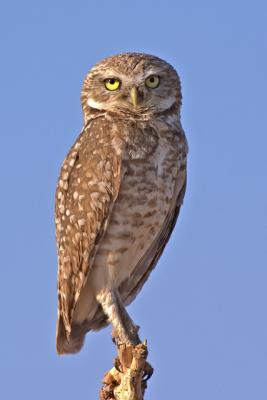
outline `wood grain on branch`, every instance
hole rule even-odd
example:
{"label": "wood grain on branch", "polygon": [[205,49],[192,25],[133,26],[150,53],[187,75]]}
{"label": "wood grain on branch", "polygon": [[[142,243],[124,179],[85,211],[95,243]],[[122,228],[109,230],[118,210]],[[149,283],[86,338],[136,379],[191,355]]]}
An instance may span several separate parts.
{"label": "wood grain on branch", "polygon": [[148,353],[146,341],[135,346],[122,343],[117,343],[117,347],[118,353],[117,357],[114,361],[114,367],[109,371],[105,375],[102,382],[103,386],[100,392],[100,400],[143,400],[146,387],[147,387],[147,381],[153,373],[153,369],[146,360]]}

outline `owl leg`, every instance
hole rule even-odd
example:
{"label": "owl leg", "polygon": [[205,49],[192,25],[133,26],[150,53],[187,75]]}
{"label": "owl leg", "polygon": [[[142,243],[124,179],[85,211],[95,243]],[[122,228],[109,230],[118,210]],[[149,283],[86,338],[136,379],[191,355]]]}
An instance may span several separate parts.
{"label": "owl leg", "polygon": [[135,346],[141,342],[138,333],[138,328],[137,328],[127,312],[123,304],[119,294],[116,290],[109,290],[111,291],[101,292],[97,297],[97,299],[100,303],[102,307],[104,312],[108,317],[109,320],[112,325],[113,329],[116,333],[120,342],[130,344]]}

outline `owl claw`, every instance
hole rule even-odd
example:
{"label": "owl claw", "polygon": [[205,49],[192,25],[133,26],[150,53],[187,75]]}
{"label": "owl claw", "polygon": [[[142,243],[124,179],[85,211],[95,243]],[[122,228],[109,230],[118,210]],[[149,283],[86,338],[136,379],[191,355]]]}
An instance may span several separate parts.
{"label": "owl claw", "polygon": [[144,374],[142,378],[143,383],[144,382],[147,382],[151,377],[154,371],[153,367],[146,361],[144,368]]}
{"label": "owl claw", "polygon": [[114,360],[114,366],[118,372],[123,373],[123,371],[121,367],[121,363],[119,358],[117,356]]}

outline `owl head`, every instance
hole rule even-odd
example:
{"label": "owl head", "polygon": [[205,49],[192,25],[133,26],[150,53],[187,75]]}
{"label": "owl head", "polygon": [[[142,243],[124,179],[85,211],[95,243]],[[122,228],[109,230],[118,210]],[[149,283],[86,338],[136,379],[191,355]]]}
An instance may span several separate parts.
{"label": "owl head", "polygon": [[86,77],[83,86],[81,99],[85,118],[94,110],[100,110],[119,114],[126,116],[145,117],[165,112],[168,110],[179,113],[181,102],[181,90],[179,77],[172,66],[160,58],[150,55],[139,53],[126,53],[109,57],[98,63],[93,67]]}

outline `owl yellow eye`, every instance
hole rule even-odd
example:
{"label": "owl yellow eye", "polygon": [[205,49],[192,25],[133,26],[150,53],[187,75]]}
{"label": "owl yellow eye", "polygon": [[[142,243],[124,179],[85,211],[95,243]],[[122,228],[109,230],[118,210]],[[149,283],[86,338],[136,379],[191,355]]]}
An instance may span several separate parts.
{"label": "owl yellow eye", "polygon": [[150,88],[154,88],[153,89],[158,87],[160,82],[160,79],[158,75],[152,75],[148,77],[147,77],[145,81],[146,86]]}
{"label": "owl yellow eye", "polygon": [[111,91],[113,91],[117,90],[120,86],[121,83],[119,79],[115,78],[107,78],[109,79],[105,79],[104,84],[106,88],[107,89]]}

